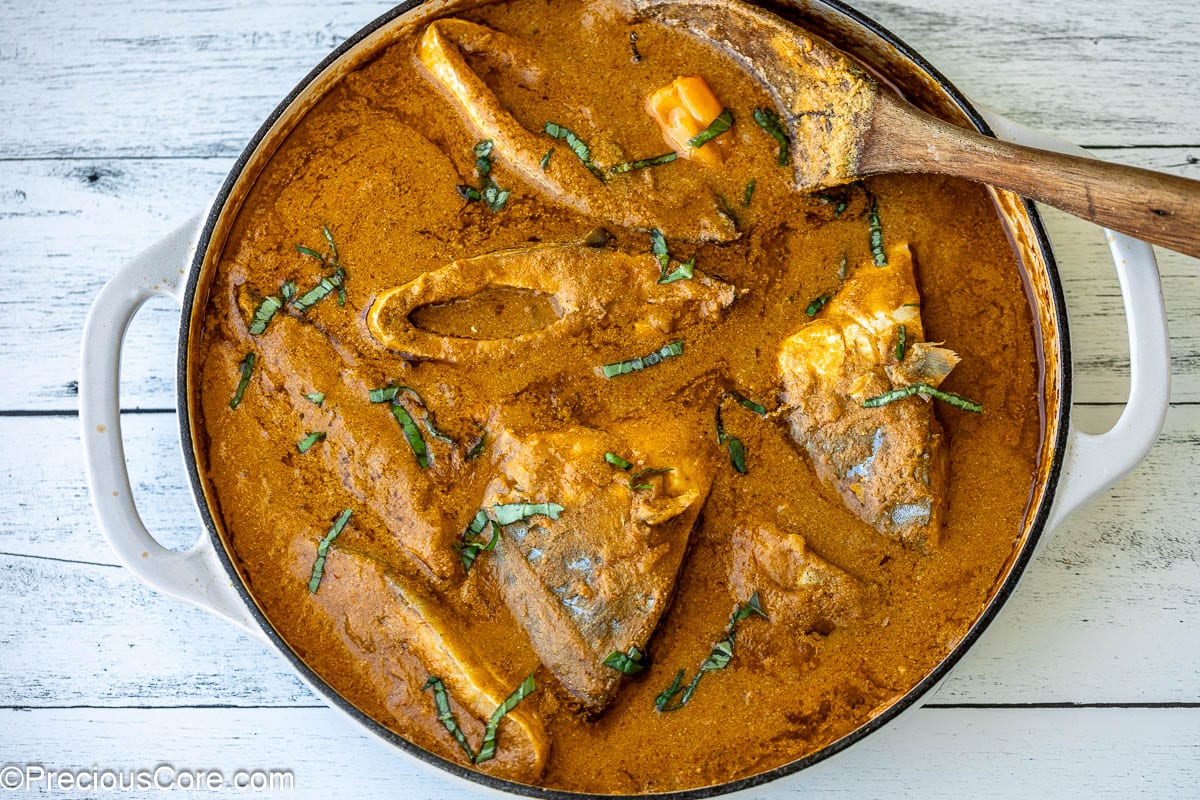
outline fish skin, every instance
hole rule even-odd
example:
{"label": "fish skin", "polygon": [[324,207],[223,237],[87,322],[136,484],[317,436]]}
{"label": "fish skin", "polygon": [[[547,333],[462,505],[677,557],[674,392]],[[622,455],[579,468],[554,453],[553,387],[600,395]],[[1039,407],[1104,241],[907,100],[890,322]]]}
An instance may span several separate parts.
{"label": "fish skin", "polygon": [[[870,260],[858,268],[813,320],[783,342],[778,358],[792,438],[806,450],[820,480],[840,497],[846,506],[882,534],[923,550],[937,546],[947,491],[946,438],[929,399],[916,395],[876,408],[862,408],[863,401],[921,380],[936,388],[958,361],[957,354],[925,341],[911,253],[906,243],[887,248],[887,266],[877,266]],[[903,361],[895,357],[900,325],[905,327],[907,343]]]}

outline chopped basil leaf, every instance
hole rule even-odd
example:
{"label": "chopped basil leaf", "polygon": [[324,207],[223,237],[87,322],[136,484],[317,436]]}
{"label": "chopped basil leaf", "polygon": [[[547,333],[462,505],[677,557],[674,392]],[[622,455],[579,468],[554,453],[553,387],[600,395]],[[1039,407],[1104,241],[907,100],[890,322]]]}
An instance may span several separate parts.
{"label": "chopped basil leaf", "polygon": [[322,231],[331,251],[332,259],[334,263],[339,263],[339,257],[338,250],[331,231],[327,225],[322,225]]}
{"label": "chopped basil leaf", "polygon": [[848,201],[843,197],[839,197],[824,193],[820,193],[815,196],[823,202],[834,207],[833,211],[835,218],[841,216],[848,207]]}
{"label": "chopped basil leaf", "polygon": [[694,254],[688,261],[680,263],[674,270],[659,279],[658,284],[668,284],[678,280],[685,280],[694,278],[694,267],[696,258]]}
{"label": "chopped basil leaf", "polygon": [[779,166],[786,166],[789,162],[790,141],[783,127],[782,120],[776,112],[768,108],[756,108],[753,114],[755,121],[761,128],[778,142],[778,157],[777,162]]}
{"label": "chopped basil leaf", "polygon": [[738,622],[752,615],[756,615],[767,620],[767,615],[763,609],[757,590],[751,596],[744,605],[737,609],[733,617],[733,622]]}
{"label": "chopped basil leaf", "polygon": [[659,228],[650,229],[649,234],[651,238],[651,252],[660,265],[660,274],[665,275],[668,268],[670,256],[668,247],[664,236]]}
{"label": "chopped basil leaf", "polygon": [[475,755],[463,732],[455,719],[451,710],[447,693],[443,681],[431,675],[423,686],[422,690],[432,688],[434,692],[435,707],[438,714],[438,719],[446,729],[454,738],[467,755],[469,760],[474,762]]}
{"label": "chopped basil leaf", "polygon": [[569,148],[591,173],[603,182],[605,179],[604,173],[592,162],[590,148],[575,133],[565,127],[553,122],[547,122],[544,127],[544,132],[551,137],[565,141]]}
{"label": "chopped basil leaf", "polygon": [[646,468],[636,473],[630,478],[629,487],[632,491],[653,489],[652,484],[646,483],[638,483],[645,477],[656,474],[663,474],[674,471],[674,468]]}
{"label": "chopped basil leaf", "polygon": [[[342,295],[342,285],[345,278],[345,271],[339,266],[332,275],[322,277],[316,286],[293,300],[292,305],[295,310],[302,314],[318,302],[337,290],[341,301]],[[340,304],[345,304],[343,299]]]}
{"label": "chopped basil leaf", "polygon": [[240,372],[240,378],[233,397],[228,405],[232,409],[236,409],[240,404],[251,377],[257,356],[252,352],[249,351],[241,363]]}
{"label": "chopped basil leaf", "polygon": [[317,405],[321,405],[325,398],[325,394],[321,392],[312,392],[304,395],[305,398]]}
{"label": "chopped basil leaf", "polygon": [[726,108],[703,130],[688,140],[688,145],[693,148],[700,148],[730,129],[734,121],[732,112]]}
{"label": "chopped basil leaf", "polygon": [[492,510],[495,515],[496,521],[501,525],[508,525],[536,515],[546,516],[554,520],[558,519],[564,507],[556,503],[510,503],[493,505]]}
{"label": "chopped basil leaf", "polygon": [[662,712],[669,710],[676,710],[675,708],[667,709],[669,703],[680,690],[682,681],[685,674],[685,669],[680,669],[676,674],[671,684],[655,698],[655,706],[657,711]]}
{"label": "chopped basil leaf", "polygon": [[756,187],[756,179],[751,179],[746,186],[743,195],[742,205],[747,208],[750,206]]}
{"label": "chopped basil leaf", "polygon": [[918,303],[906,303],[901,307],[911,307],[920,308],[922,304]]}
{"label": "chopped basil leaf", "polygon": [[326,437],[325,432],[311,432],[297,444],[298,449],[301,454],[306,453],[311,447]]}
{"label": "chopped basil leaf", "polygon": [[730,391],[729,396],[736,400],[740,405],[761,416],[765,416],[767,412],[763,405],[749,399],[735,391]]}
{"label": "chopped basil leaf", "polygon": [[297,289],[296,283],[292,280],[287,280],[281,287],[281,295],[284,302],[290,302],[294,297],[296,295]]}
{"label": "chopped basil leaf", "polygon": [[623,162],[612,167],[606,171],[609,176],[628,173],[637,170],[667,164],[676,160],[678,156],[676,152],[671,152],[665,154],[649,158]]}
{"label": "chopped basil leaf", "polygon": [[814,317],[827,302],[831,299],[831,295],[826,294],[818,297],[811,301],[807,307],[805,312],[809,317]]}
{"label": "chopped basil leaf", "polygon": [[628,471],[632,468],[633,464],[627,460],[616,454],[611,452],[606,452],[604,457],[606,462],[623,470]]}
{"label": "chopped basil leaf", "polygon": [[942,391],[924,383],[918,383],[887,392],[863,401],[862,408],[876,408],[917,394],[935,398],[961,409],[974,413],[982,413],[983,409],[981,405],[958,395]]}
{"label": "chopped basil leaf", "polygon": [[333,542],[342,532],[353,512],[349,507],[339,515],[326,535],[318,544],[317,553],[309,583],[309,593],[316,593],[322,580],[327,553],[329,548]]}
{"label": "chopped basil leaf", "polygon": [[258,335],[264,332],[268,324],[275,315],[283,306],[283,301],[278,297],[273,295],[264,298],[255,310],[249,330],[250,335]]}
{"label": "chopped basil leaf", "polygon": [[296,245],[295,248],[301,254],[314,258],[314,259],[323,263],[325,262],[325,256],[310,248],[300,245]]}
{"label": "chopped basil leaf", "polygon": [[[709,654],[701,664],[696,674],[686,688],[682,687],[685,670],[679,670],[672,682],[655,700],[656,710],[661,713],[679,710],[689,702],[695,691],[702,676],[707,672],[725,669],[732,660],[735,648],[737,624],[752,615],[757,615],[766,620],[767,616],[761,605],[756,591],[744,605],[737,606],[724,630],[725,637],[714,644]],[[671,703],[678,694],[679,700]]]}
{"label": "chopped basil leaf", "polygon": [[875,265],[879,267],[888,266],[888,260],[883,245],[883,234],[878,209],[877,199],[873,197],[868,217],[870,233],[870,246]]}
{"label": "chopped basil leaf", "polygon": [[484,448],[486,440],[486,431],[480,434],[480,438],[468,450],[465,456],[466,460],[470,461],[478,457],[482,452]]}
{"label": "chopped basil leaf", "polygon": [[555,147],[551,147],[543,156],[540,161],[540,166],[542,171],[545,172],[548,167],[551,157],[555,151]]}
{"label": "chopped basil leaf", "polygon": [[895,350],[895,355],[898,362],[903,361],[906,353],[907,335],[906,326],[900,325],[898,329],[897,343]]}
{"label": "chopped basil leaf", "polygon": [[622,362],[604,365],[600,368],[605,378],[611,378],[643,370],[656,365],[669,358],[681,355],[683,351],[683,340],[676,340],[652,353]]}
{"label": "chopped basil leaf", "polygon": [[425,442],[419,430],[412,417],[404,406],[398,402],[393,401],[390,407],[393,415],[402,430],[403,435],[412,450],[418,464],[423,469],[429,466],[429,453]]}
{"label": "chopped basil leaf", "polygon": [[670,260],[670,253],[664,236],[659,229],[655,228],[648,231],[651,238],[651,251],[660,268],[659,284],[666,284],[683,279],[690,279],[694,277],[695,255],[685,262],[680,263],[675,269],[668,272]]}
{"label": "chopped basil leaf", "polygon": [[492,176],[494,142],[490,140],[482,140],[474,146],[473,151],[479,188],[461,184],[456,186],[457,193],[466,200],[474,202],[482,201],[493,213],[503,209],[509,199],[511,192],[498,186]]}
{"label": "chopped basil leaf", "polygon": [[[480,552],[493,550],[498,542],[500,530],[499,524],[488,518],[486,510],[480,509],[462,535],[462,544],[455,543],[454,547],[459,553],[465,571],[469,571]],[[486,542],[477,538],[489,523],[492,529],[490,539]]]}
{"label": "chopped basil leaf", "polygon": [[391,385],[370,390],[368,395],[370,403],[379,403],[391,401],[396,399],[402,387],[398,386]]}
{"label": "chopped basil leaf", "polygon": [[474,763],[478,764],[492,759],[496,753],[497,744],[498,726],[503,717],[511,711],[524,699],[535,691],[536,687],[533,674],[530,674],[504,701],[492,714],[487,724],[479,752],[474,759]]}
{"label": "chopped basil leaf", "polygon": [[735,470],[741,474],[747,474],[747,469],[745,461],[745,447],[741,440],[735,437],[727,437],[726,442],[732,464]]}
{"label": "chopped basil leaf", "polygon": [[642,60],[642,56],[639,51],[637,46],[638,36],[637,32],[631,31],[629,34],[629,40],[631,52],[631,62],[638,65]]}
{"label": "chopped basil leaf", "polygon": [[631,645],[626,653],[613,650],[601,663],[625,675],[632,675],[642,672],[645,668],[645,653],[638,649],[636,645]]}

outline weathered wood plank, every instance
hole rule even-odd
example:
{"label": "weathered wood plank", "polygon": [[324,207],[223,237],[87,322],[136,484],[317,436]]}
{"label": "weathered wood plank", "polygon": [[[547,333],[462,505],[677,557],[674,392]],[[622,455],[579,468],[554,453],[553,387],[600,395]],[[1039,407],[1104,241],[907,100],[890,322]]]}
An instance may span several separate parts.
{"label": "weathered wood plank", "polygon": [[[0,409],[73,409],[79,335],[89,303],[113,270],[204,206],[223,179],[231,160],[222,159],[179,159],[0,162],[0,263],[7,265],[7,288],[0,298],[0,372],[20,376],[20,380],[0,382]],[[1077,398],[1093,402],[1118,402],[1127,392],[1127,352],[1115,278],[1103,239],[1096,228],[1055,211],[1048,216],[1069,298],[1078,369]],[[125,407],[173,407],[173,371],[177,310],[170,301],[156,300],[143,310],[131,327],[123,369]],[[1200,262],[1166,251],[1159,251],[1170,316],[1175,379],[1172,396],[1179,401],[1200,401],[1200,295],[1195,291]],[[1140,164],[1200,178],[1200,148],[1104,151],[1104,155],[1126,163]]]}
{"label": "weathered wood plank", "polygon": [[[0,679],[8,702],[22,705],[231,703],[280,704],[312,701],[277,658],[222,621],[151,592],[118,567],[96,528],[77,461],[78,422],[71,418],[0,418],[0,506],[12,511],[0,517],[0,607],[17,608],[22,624],[0,631]],[[937,702],[1133,702],[1200,701],[1195,665],[1200,661],[1200,540],[1190,534],[1200,509],[1191,478],[1200,471],[1200,406],[1177,406],[1171,411],[1164,436],[1145,464],[1108,495],[1068,521],[1042,551],[998,620],[938,693]],[[173,415],[125,415],[124,424],[136,496],[149,527],[170,546],[187,546],[200,528],[183,480]],[[1093,430],[1113,421],[1116,408],[1082,408],[1079,420]]]}
{"label": "weathered wood plank", "polygon": [[[20,108],[20,123],[0,127],[0,158],[231,155],[237,152],[281,97],[335,45],[391,5],[379,0],[318,4],[291,0],[230,8],[223,0],[181,4],[167,0],[112,4],[97,0],[30,3],[10,0],[2,4],[6,26],[0,37],[0,85],[13,108]],[[1017,0],[962,3],[957,0],[863,0],[855,5],[904,38],[969,94],[1026,123],[1091,145],[1199,144],[1200,110],[1192,100],[1194,78],[1200,71],[1200,13],[1187,0],[1164,0],[1142,13],[1121,0]]]}
{"label": "weathered wood plank", "polygon": [[[868,737],[847,751],[811,769],[748,792],[747,798],[901,798],[1011,800],[1015,797],[1035,797],[1041,800],[1126,800],[1131,797],[1193,800],[1200,777],[1200,709],[1049,709],[1027,710],[921,709]],[[336,711],[320,709],[56,709],[0,712],[0,743],[7,761],[21,768],[32,761],[45,769],[154,770],[165,763],[164,782],[181,771],[219,770],[227,783],[238,770],[290,773],[297,796],[394,796],[399,785],[405,798],[493,797],[388,750],[351,726]],[[227,788],[224,792],[183,792],[183,796],[222,796],[235,794]],[[120,793],[133,798],[161,796],[161,790]]]}

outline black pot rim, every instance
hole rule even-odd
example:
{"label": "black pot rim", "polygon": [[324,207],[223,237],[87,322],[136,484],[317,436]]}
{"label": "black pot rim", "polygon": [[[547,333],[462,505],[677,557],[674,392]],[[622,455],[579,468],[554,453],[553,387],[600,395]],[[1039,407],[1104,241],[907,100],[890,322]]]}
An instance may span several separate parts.
{"label": "black pot rim", "polygon": [[[209,537],[239,596],[268,639],[310,687],[373,734],[419,760],[450,774],[493,790],[548,800],[570,800],[591,795],[522,784],[471,770],[421,748],[368,716],[334,690],[293,651],[258,607],[237,570],[223,542],[210,509],[192,443],[188,355],[193,309],[206,253],[218,221],[236,183],[263,139],[296,99],[329,66],[357,44],[398,17],[423,4],[427,0],[405,0],[346,39],[305,76],[276,107],[244,148],[212,203],[196,245],[182,303],[176,374],[177,408],[185,465],[195,502]],[[1059,403],[1054,420],[1056,434],[1043,497],[1030,524],[1029,532],[1006,577],[976,621],[950,653],[917,684],[878,715],[836,741],[804,757],[758,774],[721,784],[665,793],[611,796],[684,800],[703,800],[769,783],[817,764],[860,741],[912,707],[951,670],[985,630],[1016,587],[1044,532],[1056,493],[1065,452],[1072,393],[1070,345],[1064,294],[1047,233],[1034,203],[1024,199],[1023,204],[1045,263],[1060,347]],[[877,37],[935,81],[979,132],[995,135],[984,118],[947,78],[898,37],[866,15],[838,0],[809,0],[826,7]],[[1054,378],[1044,374],[1043,381]]]}

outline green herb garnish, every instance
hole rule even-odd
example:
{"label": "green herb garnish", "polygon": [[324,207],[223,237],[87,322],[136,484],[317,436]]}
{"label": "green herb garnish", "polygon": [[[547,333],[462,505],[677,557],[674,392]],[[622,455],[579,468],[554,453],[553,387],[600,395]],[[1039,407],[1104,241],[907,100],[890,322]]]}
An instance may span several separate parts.
{"label": "green herb garnish", "polygon": [[746,186],[743,195],[742,205],[746,208],[750,206],[756,187],[756,179],[751,179]]}
{"label": "green herb garnish", "polygon": [[456,190],[460,196],[469,201],[476,202],[483,201],[492,212],[497,212],[503,209],[509,199],[511,192],[498,186],[492,176],[494,143],[490,140],[482,140],[474,146],[473,151],[476,161],[476,172],[479,188],[463,184],[456,185]]}
{"label": "green herb garnish", "polygon": [[479,438],[468,450],[465,455],[467,461],[473,460],[482,454],[486,440],[486,431],[481,433]]}
{"label": "green herb garnish", "polygon": [[298,297],[292,303],[293,308],[299,313],[303,314],[312,306],[332,293],[336,290],[339,296],[339,304],[344,305],[343,285],[345,277],[345,271],[339,266],[332,275],[322,277],[316,286]]}
{"label": "green herb garnish", "polygon": [[553,138],[563,140],[587,169],[601,181],[605,180],[604,173],[592,162],[590,148],[575,133],[565,127],[553,122],[546,122],[544,129],[545,133]]}
{"label": "green herb garnish", "polygon": [[641,672],[646,668],[645,653],[635,645],[631,645],[626,653],[618,651],[612,651],[601,663],[625,675],[633,675]]}
{"label": "green herb garnish", "polygon": [[629,484],[629,488],[634,491],[641,490],[648,490],[653,488],[651,484],[639,482],[644,478],[656,474],[663,474],[674,471],[674,468],[647,468],[641,470],[633,475],[630,479]]}
{"label": "green herb garnish", "polygon": [[503,718],[536,689],[534,678],[531,673],[518,687],[492,714],[486,726],[479,753],[475,754],[452,713],[444,684],[440,678],[431,675],[423,686],[422,690],[432,688],[434,692],[435,707],[438,713],[438,719],[459,744],[472,763],[478,764],[492,759],[495,755],[497,745],[498,725]]}
{"label": "green herb garnish", "polygon": [[831,299],[831,295],[826,294],[818,297],[811,301],[804,312],[810,317],[814,317],[827,302]]}
{"label": "green herb garnish", "polygon": [[883,245],[883,234],[878,209],[877,199],[873,197],[868,216],[868,220],[870,232],[870,246],[875,265],[879,267],[888,266],[888,260]]}
{"label": "green herb garnish", "polygon": [[895,350],[895,355],[898,362],[903,361],[906,353],[907,335],[906,326],[900,325],[898,329],[897,343]]}
{"label": "green herb garnish", "polygon": [[519,703],[533,692],[536,688],[534,678],[531,673],[504,701],[492,714],[487,724],[479,752],[474,759],[474,763],[478,764],[492,759],[495,755],[497,744],[498,726],[503,717],[515,708]]}
{"label": "green herb garnish", "polygon": [[540,161],[540,166],[543,173],[547,170],[551,157],[555,151],[555,148],[551,147],[543,156]]}
{"label": "green herb garnish", "polygon": [[727,437],[726,442],[732,465],[739,474],[747,474],[748,471],[745,460],[745,447],[742,441],[735,437]]}
{"label": "green herb garnish", "polygon": [[611,176],[628,173],[637,170],[667,164],[675,161],[678,156],[676,152],[671,152],[665,154],[649,158],[623,162],[607,169],[607,175]]}
{"label": "green herb garnish", "polygon": [[693,278],[696,258],[695,254],[685,262],[679,263],[673,270],[669,268],[671,257],[667,243],[661,230],[654,228],[649,230],[651,241],[651,251],[660,268],[659,284],[668,284],[678,280],[689,279]]}
{"label": "green herb garnish", "polygon": [[311,402],[319,406],[322,404],[325,398],[325,394],[321,392],[312,392],[304,395],[305,398]]}
{"label": "green herb garnish", "polygon": [[251,377],[256,360],[256,355],[252,352],[248,352],[241,363],[240,372],[240,378],[233,397],[228,405],[232,409],[236,409],[240,404]]}
{"label": "green herb garnish", "polygon": [[[696,674],[686,688],[681,685],[685,674],[683,669],[679,670],[671,684],[656,697],[655,704],[656,710],[662,713],[681,709],[689,702],[697,687],[702,676],[707,672],[725,669],[731,661],[734,654],[737,624],[753,615],[767,618],[756,591],[744,605],[737,606],[724,630],[725,636],[713,645],[709,655],[700,666]],[[680,698],[675,701],[676,694]]]}
{"label": "green herb garnish", "polygon": [[835,218],[840,217],[848,207],[848,201],[843,197],[839,197],[824,193],[819,193],[815,196],[823,202],[834,207],[833,211]]}
{"label": "green herb garnish", "polygon": [[434,692],[435,707],[438,714],[438,719],[463,749],[470,761],[474,762],[475,755],[464,733],[459,726],[451,710],[447,693],[443,681],[431,675],[422,687],[422,691],[432,688]]}
{"label": "green herb garnish", "polygon": [[789,162],[790,141],[783,127],[782,120],[776,112],[768,108],[756,108],[753,115],[756,123],[767,133],[777,141],[779,146],[777,162],[779,166],[786,166]]}
{"label": "green herb garnish", "polygon": [[427,446],[418,428],[411,415],[400,402],[393,402],[390,407],[392,414],[401,428],[404,437],[413,452],[417,462],[422,469],[427,468],[429,464],[429,454]]}
{"label": "green herb garnish", "polygon": [[678,356],[683,353],[683,340],[677,340],[648,355],[616,363],[604,365],[600,368],[605,378],[611,378],[643,370],[656,365],[669,358]]}
{"label": "green herb garnish", "polygon": [[310,432],[305,438],[298,442],[297,447],[300,453],[304,454],[314,445],[326,437],[325,432]]}
{"label": "green herb garnish", "polygon": [[339,515],[326,535],[318,544],[317,553],[309,583],[309,593],[316,593],[321,582],[328,550],[332,543],[341,533],[353,513],[352,509],[347,508]]}
{"label": "green herb garnish", "polygon": [[536,515],[546,516],[554,520],[558,519],[564,507],[556,503],[509,503],[492,505],[492,510],[499,525],[508,525]]}
{"label": "green herb garnish", "polygon": [[747,398],[736,391],[729,391],[728,396],[736,400],[742,406],[761,416],[765,416],[767,412],[765,406]]}
{"label": "green herb garnish", "polygon": [[693,148],[700,148],[730,129],[734,121],[732,112],[726,108],[703,130],[688,140],[687,144]]}
{"label": "green herb garnish", "polygon": [[[480,509],[462,534],[462,542],[453,544],[455,548],[459,553],[465,571],[469,571],[480,552],[493,550],[498,542],[500,530],[499,524],[489,518],[485,510]],[[486,541],[478,538],[490,523],[492,529],[490,539]]]}
{"label": "green herb garnish", "polygon": [[339,306],[345,306],[345,282],[347,275],[340,263],[340,257],[332,233],[327,225],[322,225],[322,233],[329,247],[329,253],[324,255],[311,248],[301,245],[294,246],[297,252],[317,260],[324,266],[333,266],[333,274],[322,277],[316,287],[295,298],[296,287],[294,283],[284,285],[283,293],[297,312],[303,314],[316,303],[336,291]]}
{"label": "green herb garnish", "polygon": [[974,413],[982,413],[983,409],[981,405],[958,395],[942,391],[924,383],[918,383],[887,392],[863,401],[862,408],[876,408],[915,395],[921,395],[935,398],[961,409]]}
{"label": "green herb garnish", "polygon": [[606,452],[604,457],[606,462],[623,470],[628,471],[632,468],[633,464],[627,460],[616,454],[611,452]]}
{"label": "green herb garnish", "polygon": [[264,298],[255,310],[249,330],[250,335],[258,335],[264,332],[268,324],[275,315],[283,306],[283,301],[278,297],[273,295]]}

